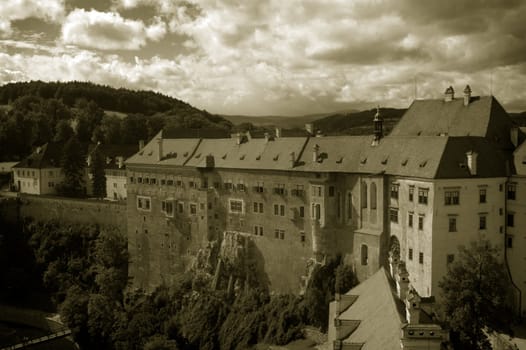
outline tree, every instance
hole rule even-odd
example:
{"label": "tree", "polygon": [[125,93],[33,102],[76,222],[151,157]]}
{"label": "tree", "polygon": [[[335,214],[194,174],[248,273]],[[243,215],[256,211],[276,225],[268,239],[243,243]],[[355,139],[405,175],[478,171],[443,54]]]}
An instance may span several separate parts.
{"label": "tree", "polygon": [[85,157],[81,145],[75,136],[72,136],[67,142],[64,147],[61,162],[61,164],[65,179],[59,186],[59,193],[67,196],[76,197],[80,197],[84,195],[84,177],[85,169],[84,171]]}
{"label": "tree", "polygon": [[59,120],[57,124],[55,126],[55,134],[54,141],[59,142],[66,142],[74,135],[74,131],[70,124],[68,120]]}
{"label": "tree", "polygon": [[339,264],[335,271],[335,292],[338,293],[343,294],[350,290],[350,289],[358,284],[358,282],[354,273],[351,265]]}
{"label": "tree", "polygon": [[448,272],[439,283],[443,296],[443,305],[446,321],[453,332],[452,339],[463,349],[492,349],[484,330],[489,331],[503,330],[510,324],[508,308],[511,292],[510,285],[505,268],[498,254],[499,250],[487,241],[483,241],[473,242],[469,248],[461,247],[459,257],[456,261],[449,266]]}
{"label": "tree", "polygon": [[97,146],[92,154],[91,165],[90,171],[92,175],[93,195],[98,198],[102,198],[106,197],[106,179],[104,167],[105,165],[105,160],[98,146]]}

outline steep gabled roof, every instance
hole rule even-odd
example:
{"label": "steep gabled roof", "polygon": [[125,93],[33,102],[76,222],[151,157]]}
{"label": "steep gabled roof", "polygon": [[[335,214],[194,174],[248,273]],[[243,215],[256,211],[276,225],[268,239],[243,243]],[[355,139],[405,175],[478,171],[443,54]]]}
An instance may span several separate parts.
{"label": "steep gabled roof", "polygon": [[62,155],[62,151],[63,143],[58,143],[49,142],[39,147],[30,155],[24,159],[14,166],[14,168],[32,168],[36,169],[49,168],[56,168],[60,167],[60,163]]}
{"label": "steep gabled roof", "polygon": [[415,100],[391,132],[390,136],[436,136],[441,134],[451,136],[474,136],[487,138],[502,148],[510,148],[509,130],[513,123],[511,119],[496,99],[492,96],[485,96],[481,97],[471,97],[469,105],[465,106],[463,98],[458,98],[448,102],[441,99],[425,100]]}
{"label": "steep gabled roof", "polygon": [[366,280],[346,293],[348,295],[353,295],[358,297],[350,307],[337,317],[338,319],[345,320],[355,320],[360,321],[358,326],[344,341],[344,343],[363,343],[362,350],[393,349],[399,350],[401,334],[400,330],[402,325],[406,322],[404,314],[404,307],[402,303],[395,295],[394,287],[384,268],[382,268]]}

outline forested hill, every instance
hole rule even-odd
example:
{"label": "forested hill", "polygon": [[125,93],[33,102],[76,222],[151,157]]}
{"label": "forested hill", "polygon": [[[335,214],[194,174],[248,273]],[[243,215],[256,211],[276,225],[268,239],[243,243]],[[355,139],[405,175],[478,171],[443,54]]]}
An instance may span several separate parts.
{"label": "forested hill", "polygon": [[130,144],[137,144],[139,140],[149,140],[162,129],[168,130],[185,128],[196,129],[204,128],[217,129],[228,132],[232,129],[232,123],[217,115],[213,115],[174,98],[150,91],[136,91],[115,88],[82,82],[50,82],[33,81],[22,83],[11,83],[0,87],[0,161],[19,160],[31,153],[34,148],[50,141],[64,142],[74,135],[83,143]]}
{"label": "forested hill", "polygon": [[61,100],[64,104],[70,107],[74,106],[77,100],[82,98],[94,102],[102,109],[125,113],[129,113],[149,115],[166,112],[171,110],[184,114],[209,114],[179,100],[159,93],[151,91],[138,91],[95,84],[87,82],[52,82],[32,81],[28,82],[10,83],[0,87],[0,104],[7,104],[14,101],[18,98],[24,96],[34,96],[49,99],[53,98]]}
{"label": "forested hill", "polygon": [[[314,121],[315,128],[320,130],[327,135],[367,135],[373,133],[373,119],[377,109],[372,109],[358,112],[334,114]],[[384,133],[389,133],[405,112],[407,109],[381,108],[380,113],[383,119],[383,123]]]}

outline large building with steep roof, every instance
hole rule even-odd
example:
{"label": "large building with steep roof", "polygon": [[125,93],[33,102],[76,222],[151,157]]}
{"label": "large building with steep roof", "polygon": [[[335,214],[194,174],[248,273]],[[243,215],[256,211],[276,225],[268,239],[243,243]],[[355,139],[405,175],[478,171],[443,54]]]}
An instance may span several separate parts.
{"label": "large building with steep roof", "polygon": [[[311,133],[306,136],[288,137],[279,132],[259,138],[241,133],[228,138],[169,136],[161,132],[127,162],[128,190],[128,234],[131,259],[130,272],[134,286],[150,290],[162,283],[171,283],[177,273],[188,268],[199,250],[210,240],[220,240],[222,232],[233,231],[251,238],[255,255],[264,267],[270,289],[279,292],[298,292],[308,277],[309,266],[324,262],[327,257],[340,255],[353,266],[359,279],[363,281],[388,263],[405,262],[415,292],[422,297],[439,296],[438,283],[457,254],[458,246],[480,239],[486,239],[500,247],[505,260],[509,224],[507,210],[510,177],[515,173],[513,150],[522,141],[523,133],[512,125],[510,118],[494,97],[473,97],[468,86],[463,97],[455,99],[453,89],[448,89],[442,100],[415,100],[389,136],[382,135],[380,114],[374,118],[375,136],[324,136]],[[526,278],[517,271],[515,276],[522,290]]]}

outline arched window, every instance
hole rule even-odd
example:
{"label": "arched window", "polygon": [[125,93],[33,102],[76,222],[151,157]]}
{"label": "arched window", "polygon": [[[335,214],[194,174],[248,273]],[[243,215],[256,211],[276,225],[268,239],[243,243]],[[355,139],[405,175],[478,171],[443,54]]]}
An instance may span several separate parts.
{"label": "arched window", "polygon": [[361,247],[361,265],[367,265],[368,263],[368,246],[364,244]]}
{"label": "arched window", "polygon": [[370,193],[370,197],[371,209],[376,209],[377,207],[377,196],[376,183],[372,181],[371,186]]}
{"label": "arched window", "polygon": [[351,219],[352,217],[352,209],[353,211],[352,204],[352,194],[353,193],[349,192],[347,194],[347,219]]}
{"label": "arched window", "polygon": [[364,182],[362,182],[361,189],[361,207],[363,208],[367,208],[367,184]]}

